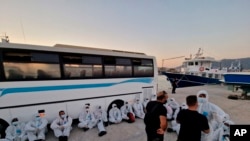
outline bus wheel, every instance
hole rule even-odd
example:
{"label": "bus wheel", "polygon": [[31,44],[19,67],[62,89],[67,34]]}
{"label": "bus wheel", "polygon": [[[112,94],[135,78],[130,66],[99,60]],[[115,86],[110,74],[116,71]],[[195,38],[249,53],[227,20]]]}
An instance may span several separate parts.
{"label": "bus wheel", "polygon": [[5,134],[6,136],[5,132],[6,128],[10,125],[5,121],[6,120],[0,119],[0,138],[5,138]]}
{"label": "bus wheel", "polygon": [[120,99],[116,99],[118,100],[115,100],[109,104],[107,111],[108,118],[109,116],[109,112],[112,107],[112,104],[116,104],[119,109],[124,105],[124,101]]}

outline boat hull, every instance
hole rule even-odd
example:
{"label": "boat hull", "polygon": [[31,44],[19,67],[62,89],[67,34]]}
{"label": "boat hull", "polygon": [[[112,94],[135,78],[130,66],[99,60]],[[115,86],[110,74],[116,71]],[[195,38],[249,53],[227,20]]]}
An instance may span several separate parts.
{"label": "boat hull", "polygon": [[226,73],[223,75],[224,79],[224,83],[229,84],[235,84],[246,85],[250,85],[250,73]]}
{"label": "boat hull", "polygon": [[209,84],[220,84],[221,82],[220,83],[219,79],[203,77],[199,76],[185,74],[175,73],[166,72],[162,72],[163,75],[167,76],[168,80],[172,83],[172,81],[176,78],[178,81],[178,85],[177,83],[178,87],[177,88],[187,87],[198,86]]}

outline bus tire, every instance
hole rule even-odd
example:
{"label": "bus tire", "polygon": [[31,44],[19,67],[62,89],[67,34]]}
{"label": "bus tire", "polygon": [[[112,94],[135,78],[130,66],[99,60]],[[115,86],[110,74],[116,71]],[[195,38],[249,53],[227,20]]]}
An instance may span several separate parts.
{"label": "bus tire", "polygon": [[109,105],[107,111],[107,117],[109,120],[109,112],[112,107],[112,104],[116,104],[119,109],[124,105],[124,101],[120,99],[119,99],[112,101]]}
{"label": "bus tire", "polygon": [[0,138],[5,138],[5,135],[6,137],[5,131],[9,125],[8,122],[4,121],[6,120],[0,119]]}

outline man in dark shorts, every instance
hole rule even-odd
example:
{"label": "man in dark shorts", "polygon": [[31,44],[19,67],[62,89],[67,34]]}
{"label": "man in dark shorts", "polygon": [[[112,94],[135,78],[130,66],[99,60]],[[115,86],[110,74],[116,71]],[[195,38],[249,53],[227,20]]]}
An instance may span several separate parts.
{"label": "man in dark shorts", "polygon": [[177,116],[177,122],[180,123],[180,130],[177,141],[200,141],[201,139],[201,132],[208,133],[210,132],[207,118],[203,115],[199,113],[198,113],[197,109],[198,107],[197,96],[195,95],[194,95],[187,96],[186,101],[186,102],[188,106],[188,109],[184,110],[181,110]]}
{"label": "man in dark shorts", "polygon": [[164,104],[167,102],[168,96],[166,92],[164,91],[162,91],[157,94],[157,101],[151,101],[147,104],[146,109],[146,114],[144,120],[146,127],[145,129],[147,134],[147,141],[163,141],[164,139],[164,133],[167,127],[167,119],[166,117],[167,111],[163,104]]}

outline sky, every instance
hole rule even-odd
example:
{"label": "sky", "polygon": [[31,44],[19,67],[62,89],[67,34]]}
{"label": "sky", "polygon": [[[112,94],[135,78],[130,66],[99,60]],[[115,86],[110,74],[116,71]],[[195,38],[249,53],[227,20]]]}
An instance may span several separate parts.
{"label": "sky", "polygon": [[[11,43],[19,43],[41,45],[52,46],[58,43],[62,44],[91,47],[141,52],[156,57],[158,66],[162,68],[162,59],[165,59],[163,67],[175,67],[181,65],[184,57],[178,58],[180,56],[188,57],[197,52],[199,48],[202,48],[205,56],[213,57],[218,60],[228,58],[237,58],[250,57],[250,0],[0,0],[0,37],[7,33]],[[175,57],[178,59],[169,59]]]}

